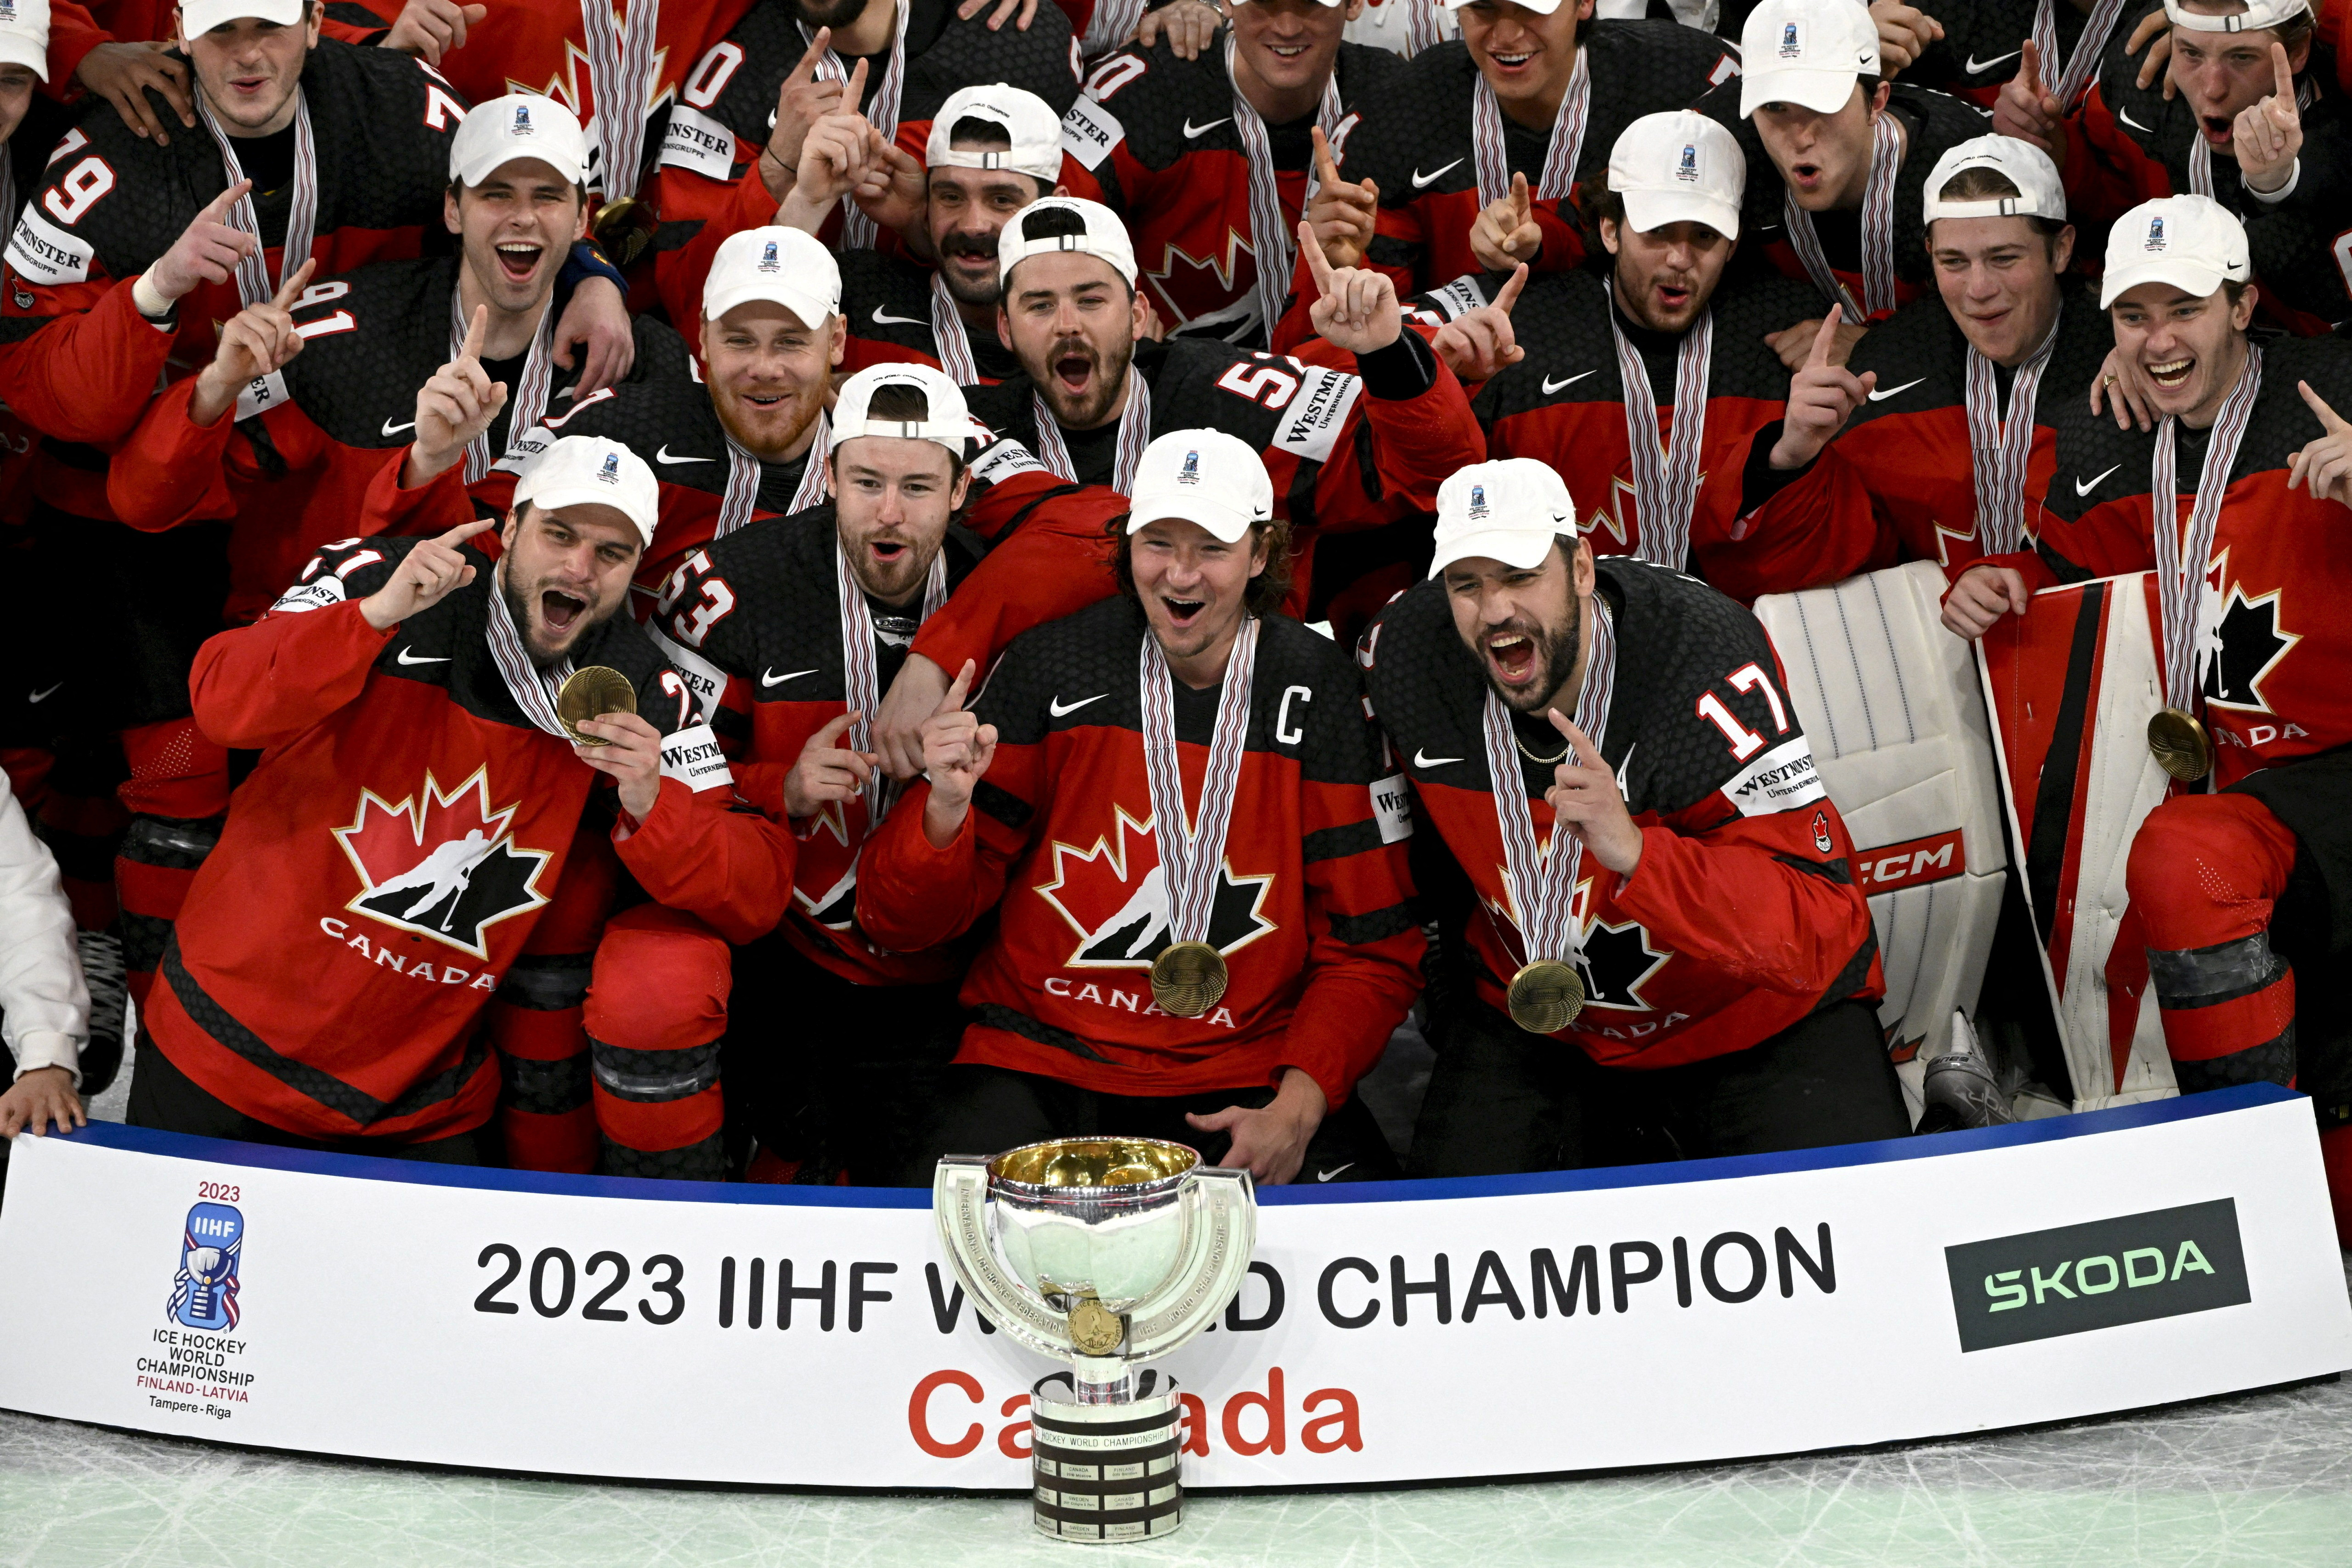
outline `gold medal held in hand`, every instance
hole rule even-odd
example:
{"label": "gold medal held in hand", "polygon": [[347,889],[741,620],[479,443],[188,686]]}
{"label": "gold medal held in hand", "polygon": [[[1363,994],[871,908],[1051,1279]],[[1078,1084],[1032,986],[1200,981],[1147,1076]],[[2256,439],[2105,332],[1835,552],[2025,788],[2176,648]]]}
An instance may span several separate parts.
{"label": "gold medal held in hand", "polygon": [[591,666],[576,669],[562,685],[557,699],[557,716],[568,734],[581,744],[602,746],[610,742],[579,730],[581,721],[616,713],[636,713],[635,689],[625,676],[609,667]]}
{"label": "gold medal held in hand", "polygon": [[1529,963],[1518,969],[1508,987],[1507,1001],[1509,1016],[1521,1028],[1534,1034],[1551,1035],[1567,1026],[1579,1016],[1584,1002],[1584,989],[1573,966],[1564,961],[1545,959]]}
{"label": "gold medal held in hand", "polygon": [[2211,744],[2205,726],[2192,714],[2168,707],[2150,718],[2147,731],[2148,748],[2160,767],[2174,779],[2191,784],[2205,777],[2211,768]]}
{"label": "gold medal held in hand", "polygon": [[1222,998],[1228,985],[1228,971],[1221,953],[1208,942],[1188,942],[1169,944],[1151,963],[1150,982],[1156,1004],[1167,1014],[1189,1018],[1202,1016]]}

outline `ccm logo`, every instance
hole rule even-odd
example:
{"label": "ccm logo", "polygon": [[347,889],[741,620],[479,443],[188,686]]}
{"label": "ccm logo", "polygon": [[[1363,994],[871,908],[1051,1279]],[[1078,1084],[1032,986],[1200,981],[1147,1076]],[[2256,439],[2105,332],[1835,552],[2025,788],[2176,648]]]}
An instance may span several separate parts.
{"label": "ccm logo", "polygon": [[1857,853],[1856,864],[1859,879],[1869,895],[1939,881],[1959,875],[1965,869],[1962,831],[1955,829],[1910,841]]}

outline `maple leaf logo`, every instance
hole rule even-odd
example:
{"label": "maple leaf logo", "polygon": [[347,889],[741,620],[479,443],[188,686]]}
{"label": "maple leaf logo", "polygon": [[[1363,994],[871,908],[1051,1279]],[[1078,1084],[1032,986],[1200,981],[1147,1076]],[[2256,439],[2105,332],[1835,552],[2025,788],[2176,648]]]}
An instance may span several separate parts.
{"label": "maple leaf logo", "polygon": [[[1633,1011],[1655,1011],[1638,990],[1673,957],[1671,951],[1651,946],[1646,930],[1638,921],[1610,922],[1596,921],[1592,906],[1594,880],[1589,877],[1580,879],[1571,901],[1570,919],[1580,938],[1580,951],[1570,957],[1584,987],[1586,1007]],[[1512,910],[1493,898],[1482,900],[1493,919],[1517,931],[1521,930]],[[1511,887],[1507,868],[1496,867],[1500,881],[1507,891]]]}
{"label": "maple leaf logo", "polygon": [[[1169,943],[1168,900],[1151,819],[1139,820],[1116,805],[1112,830],[1085,848],[1057,841],[1051,843],[1052,878],[1034,889],[1063,916],[1077,938],[1066,967],[1145,969]],[[1260,912],[1274,877],[1236,877],[1228,860],[1223,867],[1206,939],[1222,952],[1232,953],[1277,928]]]}
{"label": "maple leaf logo", "polygon": [[548,903],[536,885],[551,855],[516,846],[508,829],[518,805],[490,808],[486,766],[479,768],[454,790],[443,791],[428,769],[422,791],[394,805],[364,787],[353,822],[333,833],[363,885],[345,909],[487,959],[485,931],[500,921]]}
{"label": "maple leaf logo", "polygon": [[1171,243],[1164,247],[1160,268],[1143,271],[1173,317],[1172,326],[1196,330],[1229,322],[1235,326],[1256,319],[1258,311],[1255,289],[1237,299],[1235,293],[1242,255],[1252,256],[1254,279],[1255,252],[1246,237],[1227,228],[1222,258],[1196,258]]}

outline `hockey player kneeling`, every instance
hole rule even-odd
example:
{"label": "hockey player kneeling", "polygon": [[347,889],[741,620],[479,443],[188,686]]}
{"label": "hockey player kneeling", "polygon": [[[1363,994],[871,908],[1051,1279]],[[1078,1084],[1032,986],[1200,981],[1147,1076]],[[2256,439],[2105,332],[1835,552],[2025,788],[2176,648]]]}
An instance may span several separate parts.
{"label": "hockey player kneeling", "polygon": [[1623,1163],[1627,1129],[1645,1129],[1687,1157],[1745,1153],[1902,1136],[1911,1130],[1871,1005],[1884,989],[1870,916],[1848,865],[1848,832],[1821,784],[1766,634],[1747,610],[1692,578],[1621,556],[1600,560],[1575,536],[1573,502],[1556,472],[1523,458],[1474,465],[1442,489],[1432,577],[1399,597],[1366,634],[1360,654],[1373,710],[1433,826],[1475,890],[1465,943],[1475,995],[1448,1020],[1409,1163],[1420,1176],[1483,1174]]}
{"label": "hockey player kneeling", "polygon": [[[343,540],[321,552],[259,623],[215,637],[198,653],[192,681],[196,723],[219,745],[262,750],[258,766],[234,795],[220,846],[194,880],[150,996],[128,1117],[136,1125],[250,1141],[478,1163],[500,1084],[479,1017],[562,881],[584,813],[599,814],[619,860],[672,921],[697,915],[738,942],[772,927],[787,898],[790,860],[779,827],[733,804],[730,776],[683,682],[622,609],[632,572],[655,529],[655,479],[645,463],[615,443],[575,437],[555,444],[518,490],[497,564],[467,545],[487,520],[428,539]],[[559,695],[576,670],[604,689],[590,717]]]}
{"label": "hockey player kneeling", "polygon": [[858,918],[876,942],[907,952],[946,942],[997,910],[961,994],[974,1019],[964,1033],[926,1152],[991,1152],[1064,1135],[1171,1137],[1268,1183],[1392,1175],[1393,1160],[1352,1086],[1377,1059],[1416,992],[1422,937],[1406,906],[1405,818],[1347,657],[1328,640],[1271,610],[1284,594],[1286,527],[1274,520],[1272,483],[1256,452],[1234,436],[1187,429],[1160,437],[1140,455],[1117,563],[1123,594],[1015,638],[968,712],[969,668],[923,731],[928,783],[908,790],[867,844],[859,879]]}

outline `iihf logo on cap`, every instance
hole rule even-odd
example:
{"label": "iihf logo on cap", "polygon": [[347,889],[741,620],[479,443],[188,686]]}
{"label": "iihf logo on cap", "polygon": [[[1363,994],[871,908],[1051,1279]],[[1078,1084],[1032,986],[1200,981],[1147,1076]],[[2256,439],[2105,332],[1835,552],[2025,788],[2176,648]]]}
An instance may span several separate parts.
{"label": "iihf logo on cap", "polygon": [[759,269],[764,272],[775,272],[780,270],[780,264],[777,243],[773,241],[765,242],[763,254],[758,265]]}
{"label": "iihf logo on cap", "polygon": [[1798,24],[1791,22],[1785,25],[1778,55],[1783,58],[1796,58],[1801,55]]}
{"label": "iihf logo on cap", "polygon": [[535,134],[528,104],[520,102],[515,105],[511,134],[519,136],[528,136]]}
{"label": "iihf logo on cap", "polygon": [[0,23],[14,24],[17,19],[16,8],[13,0],[0,0]]}
{"label": "iihf logo on cap", "polygon": [[2148,234],[2144,247],[2151,251],[2160,250],[2166,247],[2164,220],[2160,215],[2151,217]]}
{"label": "iihf logo on cap", "polygon": [[180,1250],[180,1261],[167,1305],[167,1320],[195,1329],[222,1330],[237,1326],[238,1274],[244,1223],[240,1211],[225,1204],[197,1203],[188,1213]]}
{"label": "iihf logo on cap", "polygon": [[1695,183],[1698,177],[1695,144],[1686,144],[1682,151],[1676,175],[1677,180]]}
{"label": "iihf logo on cap", "polygon": [[608,453],[604,458],[602,467],[597,477],[603,482],[617,485],[620,477],[618,465],[619,458],[618,453]]}
{"label": "iihf logo on cap", "polygon": [[1487,510],[1483,484],[1473,484],[1466,516],[1473,520],[1486,517]]}
{"label": "iihf logo on cap", "polygon": [[1181,484],[1196,485],[1199,481],[1199,451],[1191,449],[1187,454],[1176,482]]}

